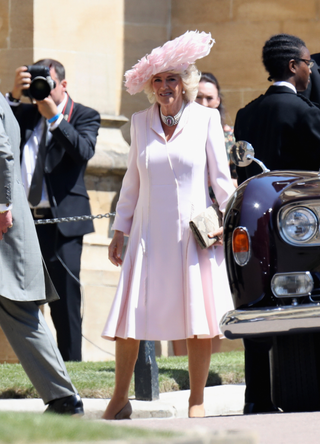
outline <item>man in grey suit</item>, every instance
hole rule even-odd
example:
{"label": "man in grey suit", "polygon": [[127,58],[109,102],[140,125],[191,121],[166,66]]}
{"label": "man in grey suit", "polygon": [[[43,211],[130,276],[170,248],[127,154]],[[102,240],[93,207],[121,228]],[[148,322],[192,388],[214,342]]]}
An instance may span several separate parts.
{"label": "man in grey suit", "polygon": [[60,353],[40,310],[39,305],[57,299],[57,294],[43,265],[40,249],[34,224],[21,180],[19,156],[20,128],[5,98],[0,93],[0,325],[28,376],[45,403],[49,405],[45,412],[68,414],[83,414],[83,405],[81,399],[71,381]]}

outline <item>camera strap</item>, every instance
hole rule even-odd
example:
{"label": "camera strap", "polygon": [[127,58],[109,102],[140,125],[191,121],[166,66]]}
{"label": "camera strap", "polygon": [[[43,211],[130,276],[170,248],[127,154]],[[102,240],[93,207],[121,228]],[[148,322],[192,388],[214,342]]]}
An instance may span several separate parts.
{"label": "camera strap", "polygon": [[73,110],[74,105],[74,101],[70,98],[69,94],[67,93],[68,98],[63,110],[62,109],[62,113],[64,116],[65,120],[67,120],[67,122],[70,122],[71,117]]}

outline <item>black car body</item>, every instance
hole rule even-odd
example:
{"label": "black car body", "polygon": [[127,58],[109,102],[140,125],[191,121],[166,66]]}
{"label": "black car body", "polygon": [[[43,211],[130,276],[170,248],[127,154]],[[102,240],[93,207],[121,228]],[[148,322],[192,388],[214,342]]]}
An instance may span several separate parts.
{"label": "black car body", "polygon": [[221,329],[226,337],[230,339],[250,337],[272,337],[274,342],[271,352],[271,376],[273,396],[277,405],[285,411],[320,410],[320,404],[320,215],[320,176],[317,172],[299,171],[266,171],[247,180],[238,187],[229,201],[226,209],[224,223],[224,246],[229,282],[235,309],[225,314],[220,324]]}
{"label": "black car body", "polygon": [[[275,324],[277,313],[280,320],[285,318],[286,306],[289,317],[295,316],[295,311],[299,311],[297,322],[303,305],[307,304],[307,310],[302,316],[302,320],[317,317],[311,326],[320,329],[320,236],[319,228],[320,212],[320,177],[316,172],[296,171],[275,171],[255,176],[238,187],[228,204],[225,215],[225,252],[229,281],[235,308],[239,310],[239,316],[241,320],[241,310],[257,308],[262,308],[261,315],[265,314],[270,320],[270,327],[254,329],[254,334],[263,335],[273,333],[284,333],[288,331],[287,327]],[[288,211],[300,211],[306,209],[315,215],[317,229],[310,239],[293,241],[284,234],[282,220]],[[306,294],[293,294],[290,298],[290,293],[283,297],[275,297],[271,287],[272,280],[277,274],[288,275],[292,281],[296,273],[302,273],[309,272],[313,282],[313,289]],[[242,266],[235,261],[232,245],[233,239],[233,232],[236,227],[242,227],[247,230],[250,246],[248,262]],[[231,339],[253,335],[248,325],[237,328],[235,319],[237,312],[228,313],[233,319],[224,318],[222,326],[225,336]],[[306,325],[303,321],[299,329],[311,328],[310,322]],[[274,321],[271,322],[272,307],[274,312]],[[259,322],[258,318],[249,322]],[[267,306],[271,311],[265,313]],[[257,318],[261,317],[258,309]],[[297,324],[291,327],[297,329]],[[234,321],[234,327],[230,326]]]}

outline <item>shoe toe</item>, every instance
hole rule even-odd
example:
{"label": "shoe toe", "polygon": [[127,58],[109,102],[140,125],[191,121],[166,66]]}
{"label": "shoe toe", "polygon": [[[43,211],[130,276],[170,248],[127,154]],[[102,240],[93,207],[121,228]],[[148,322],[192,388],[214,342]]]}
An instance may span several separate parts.
{"label": "shoe toe", "polygon": [[84,415],[83,403],[79,395],[72,395],[67,397],[56,399],[50,402],[49,405],[45,411],[45,413],[67,414],[68,415]]}

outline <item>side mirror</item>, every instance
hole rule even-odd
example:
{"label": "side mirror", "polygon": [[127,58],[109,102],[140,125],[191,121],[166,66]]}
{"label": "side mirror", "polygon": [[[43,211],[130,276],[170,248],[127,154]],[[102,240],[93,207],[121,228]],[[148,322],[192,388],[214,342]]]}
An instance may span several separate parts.
{"label": "side mirror", "polygon": [[241,141],[237,142],[231,147],[230,156],[231,159],[234,164],[239,167],[245,167],[251,164],[254,158],[255,153],[253,148],[251,144],[245,141]]}
{"label": "side mirror", "polygon": [[230,154],[230,159],[236,166],[241,167],[245,167],[251,164],[253,161],[258,164],[261,168],[263,172],[269,172],[270,170],[259,160],[254,157],[255,155],[254,149],[250,143],[245,141],[238,141],[231,147]]}

